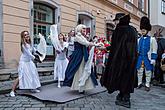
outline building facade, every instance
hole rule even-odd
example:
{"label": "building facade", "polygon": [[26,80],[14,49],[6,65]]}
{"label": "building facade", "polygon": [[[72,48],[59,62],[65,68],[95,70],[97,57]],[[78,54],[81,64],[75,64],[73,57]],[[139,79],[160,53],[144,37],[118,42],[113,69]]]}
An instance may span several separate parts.
{"label": "building facade", "polygon": [[151,35],[155,35],[153,34],[160,29],[164,29],[163,30],[161,34],[165,37],[165,20],[164,22],[165,18],[165,0],[150,0],[150,4],[149,2],[150,6],[149,5],[150,9],[149,14],[151,20],[152,28]]}
{"label": "building facade", "polygon": [[113,21],[115,14],[119,12],[123,12],[127,14],[130,13],[131,17],[131,25],[132,25],[139,30],[139,26],[140,18],[145,15],[146,17],[148,14],[148,0],[0,0],[0,9],[1,7],[0,14],[0,52],[1,50],[0,58],[0,62],[2,62],[4,66],[8,68],[12,67],[12,68],[17,66],[21,52],[20,49],[20,32],[24,30],[28,30],[30,32],[31,36],[34,46],[35,46],[39,43],[39,39],[37,36],[38,32],[44,35],[47,43],[47,56],[45,61],[54,61],[54,50],[49,38],[48,39],[50,25],[54,24],[58,24],[58,31],[66,34],[78,24],[82,23],[87,26],[87,32],[92,36],[96,35],[99,36],[105,36],[109,39],[111,37],[113,28],[115,27]]}

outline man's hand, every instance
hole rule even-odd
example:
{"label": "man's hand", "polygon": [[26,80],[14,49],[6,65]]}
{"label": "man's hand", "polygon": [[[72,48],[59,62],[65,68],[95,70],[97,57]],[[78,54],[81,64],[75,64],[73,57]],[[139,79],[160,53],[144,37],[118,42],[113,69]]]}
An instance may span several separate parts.
{"label": "man's hand", "polygon": [[150,63],[155,66],[156,63],[155,60],[151,60],[151,62]]}

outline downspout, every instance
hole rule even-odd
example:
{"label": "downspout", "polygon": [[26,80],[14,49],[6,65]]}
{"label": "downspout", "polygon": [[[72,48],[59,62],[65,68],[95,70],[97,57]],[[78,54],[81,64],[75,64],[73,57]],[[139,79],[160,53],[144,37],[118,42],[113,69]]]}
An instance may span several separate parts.
{"label": "downspout", "polygon": [[148,0],[148,17],[150,20],[150,0]]}

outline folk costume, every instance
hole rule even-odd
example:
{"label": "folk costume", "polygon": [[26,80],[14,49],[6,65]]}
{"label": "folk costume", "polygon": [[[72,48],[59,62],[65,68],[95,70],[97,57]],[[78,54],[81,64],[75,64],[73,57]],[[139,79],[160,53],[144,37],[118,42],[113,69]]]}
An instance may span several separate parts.
{"label": "folk costume", "polygon": [[112,93],[115,91],[119,90],[121,92],[117,95],[116,100],[115,104],[123,106],[130,108],[130,93],[132,93],[134,92],[134,88],[136,75],[136,69],[137,49],[137,34],[134,28],[135,27],[133,27],[129,25],[130,21],[130,15],[125,15],[119,19],[119,25],[118,23],[112,35],[112,39],[111,46],[109,46],[108,45],[107,50],[111,49],[110,50],[108,61],[105,68],[105,71],[102,77],[101,78],[101,85],[108,89],[108,93]]}
{"label": "folk costume", "polygon": [[140,29],[145,33],[142,33],[142,35],[138,40],[138,55],[137,66],[136,66],[138,73],[138,88],[141,88],[142,86],[142,82],[143,72],[145,69],[146,81],[145,86],[147,91],[151,90],[150,89],[150,85],[152,72],[154,67],[157,56],[157,43],[155,38],[148,35],[147,34],[150,30],[151,32],[151,25],[149,19],[146,17],[142,17],[141,20],[140,25]]}
{"label": "folk costume", "polygon": [[70,60],[67,68],[65,74],[65,79],[63,85],[71,87],[72,90],[79,90],[80,93],[88,89],[92,89],[97,85],[97,81],[94,75],[94,74],[91,73],[92,59],[93,61],[94,48],[90,49],[93,51],[89,53],[88,52],[87,48],[90,44],[90,42],[88,42],[86,38],[83,36],[81,32],[83,28],[86,28],[86,26],[81,24],[76,27],[76,35],[74,41],[74,50],[70,58]]}

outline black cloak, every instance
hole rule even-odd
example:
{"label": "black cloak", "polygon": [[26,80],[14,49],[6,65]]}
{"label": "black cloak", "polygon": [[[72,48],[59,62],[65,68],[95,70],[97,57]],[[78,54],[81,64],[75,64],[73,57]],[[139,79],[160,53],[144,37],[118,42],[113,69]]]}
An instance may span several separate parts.
{"label": "black cloak", "polygon": [[112,44],[111,44],[109,56],[108,61],[106,65],[106,67],[102,77],[101,78],[101,85],[107,88],[108,92],[111,93],[117,90],[118,90],[123,93],[133,93],[137,76],[136,71],[137,50],[137,33],[134,27],[130,26],[129,24],[130,20],[130,16],[128,14],[120,19],[119,23],[113,33],[112,38]]}

